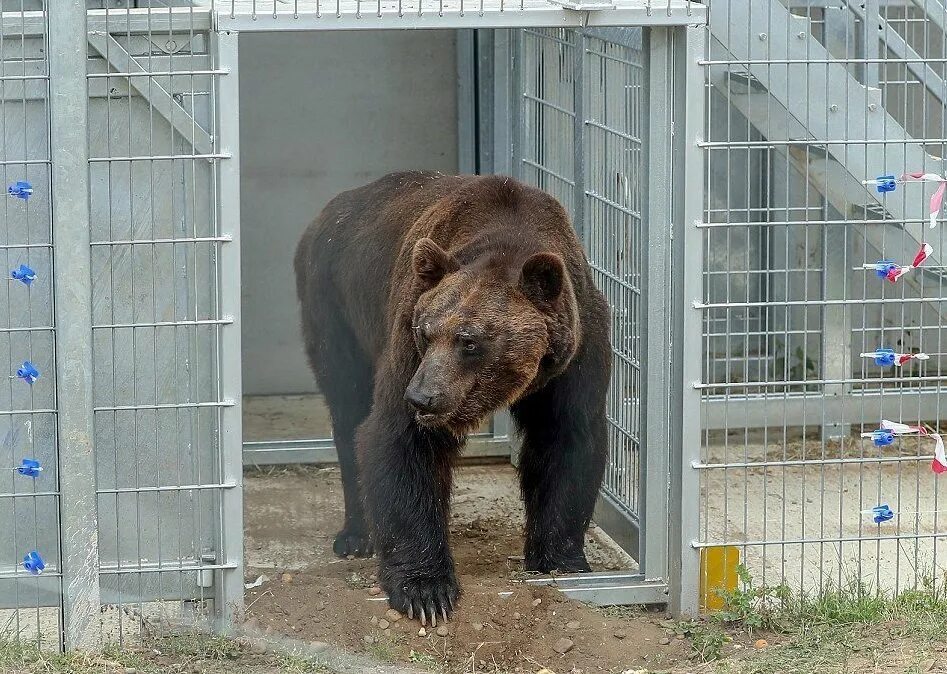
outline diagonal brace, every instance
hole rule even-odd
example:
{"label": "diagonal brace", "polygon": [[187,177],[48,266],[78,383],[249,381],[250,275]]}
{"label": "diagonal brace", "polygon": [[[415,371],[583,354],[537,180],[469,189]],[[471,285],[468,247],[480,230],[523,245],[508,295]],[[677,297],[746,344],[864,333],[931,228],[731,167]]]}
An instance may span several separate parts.
{"label": "diagonal brace", "polygon": [[869,17],[864,4],[860,2],[846,0],[846,5],[858,18],[870,26],[877,20],[879,28],[879,37],[897,58],[904,60],[907,67],[911,72],[930,92],[942,106],[947,100],[947,86],[943,80],[908,43],[902,35],[883,17],[879,16]]}
{"label": "diagonal brace", "polygon": [[[156,82],[149,78],[127,77],[129,85],[150,104],[152,108],[168,121],[175,130],[191,143],[197,154],[213,154],[213,140],[204,128],[200,126],[189,111],[179,104],[167,90]],[[102,32],[94,31],[88,34],[88,42],[116,71],[131,73],[147,73],[146,69],[141,66],[112,36]]]}

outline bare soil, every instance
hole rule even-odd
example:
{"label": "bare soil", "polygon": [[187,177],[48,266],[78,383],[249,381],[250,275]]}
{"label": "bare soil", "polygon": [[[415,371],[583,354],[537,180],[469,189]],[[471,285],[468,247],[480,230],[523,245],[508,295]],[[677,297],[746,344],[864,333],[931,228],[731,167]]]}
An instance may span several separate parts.
{"label": "bare soil", "polygon": [[[336,468],[284,470],[248,475],[245,483],[248,584],[263,575],[269,580],[247,592],[249,629],[309,642],[327,643],[351,653],[362,653],[386,662],[458,672],[536,672],[544,668],[557,672],[620,672],[639,669],[666,671],[687,665],[694,651],[663,614],[634,612],[626,609],[600,609],[567,599],[552,588],[523,584],[518,560],[522,552],[522,513],[517,495],[515,472],[509,465],[463,467],[459,470],[452,519],[452,545],[464,593],[459,610],[440,634],[430,625],[420,635],[421,623],[403,617],[392,620],[386,600],[373,592],[376,560],[336,559],[330,547],[342,516],[341,486]],[[594,526],[587,538],[588,557],[595,570],[633,568],[633,561]]]}

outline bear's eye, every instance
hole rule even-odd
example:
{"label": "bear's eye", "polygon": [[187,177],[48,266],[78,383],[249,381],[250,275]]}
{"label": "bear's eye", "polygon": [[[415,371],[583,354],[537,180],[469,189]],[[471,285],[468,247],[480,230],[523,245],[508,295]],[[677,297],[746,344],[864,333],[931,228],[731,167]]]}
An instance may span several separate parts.
{"label": "bear's eye", "polygon": [[461,338],[460,341],[461,349],[465,354],[470,355],[476,354],[480,351],[480,346],[475,340],[468,338]]}

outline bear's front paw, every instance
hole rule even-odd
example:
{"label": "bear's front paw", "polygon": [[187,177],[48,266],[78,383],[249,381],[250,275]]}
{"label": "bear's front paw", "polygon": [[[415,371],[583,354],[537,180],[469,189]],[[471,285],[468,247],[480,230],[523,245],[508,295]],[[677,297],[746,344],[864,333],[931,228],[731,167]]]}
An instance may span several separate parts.
{"label": "bear's front paw", "polygon": [[346,525],[336,536],[333,546],[333,550],[335,554],[341,557],[353,556],[356,557],[371,557],[374,551],[372,541],[370,535],[361,527]]}
{"label": "bear's front paw", "polygon": [[389,603],[391,607],[412,619],[416,616],[420,619],[422,625],[426,625],[429,618],[432,626],[436,626],[437,616],[441,616],[445,623],[453,612],[461,593],[459,584],[453,572],[431,577],[415,577],[400,573],[393,573],[382,583],[389,596]]}

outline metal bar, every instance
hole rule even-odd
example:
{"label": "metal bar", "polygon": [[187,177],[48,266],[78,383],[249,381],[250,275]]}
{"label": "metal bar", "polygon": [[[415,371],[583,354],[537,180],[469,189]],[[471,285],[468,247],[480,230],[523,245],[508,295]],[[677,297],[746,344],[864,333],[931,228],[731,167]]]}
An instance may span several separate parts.
{"label": "metal bar", "polygon": [[494,77],[496,69],[494,65],[495,53],[494,41],[496,30],[477,30],[475,34],[476,81],[477,101],[477,172],[484,175],[496,173],[494,157],[494,143],[496,110]]}
{"label": "metal bar", "polygon": [[600,606],[668,604],[669,586],[662,580],[651,580],[624,574],[610,577],[599,574],[586,585],[576,585],[571,582],[571,578],[566,577],[546,578],[527,581],[529,585],[550,585],[569,598]]}
{"label": "metal bar", "polygon": [[651,28],[647,36],[647,82],[643,100],[647,102],[649,123],[642,155],[648,161],[646,205],[647,211],[642,266],[647,272],[641,275],[643,285],[641,302],[648,314],[643,336],[642,378],[645,382],[644,411],[642,418],[642,457],[639,463],[641,546],[637,560],[645,575],[666,577],[668,570],[668,514],[669,460],[670,375],[666,355],[670,347],[670,325],[668,309],[671,305],[670,271],[671,267],[672,198],[668,186],[673,180],[671,137],[667,132],[674,120],[673,101],[664,83],[673,82],[670,58],[670,28]]}
{"label": "metal bar", "polygon": [[[287,464],[328,464],[337,463],[337,456],[333,440],[327,437],[326,439],[251,441],[243,442],[243,460],[245,465],[252,466]],[[510,456],[510,437],[480,436],[469,438],[460,458],[502,458]]]}
{"label": "metal bar", "polygon": [[[212,27],[212,10],[195,7],[163,8],[160,12],[147,8],[132,8],[94,9],[88,10],[87,28],[91,31],[105,31],[107,23],[113,26],[121,26],[122,33],[127,35],[144,34],[159,31],[167,33],[173,31],[206,31]],[[44,35],[45,16],[42,10],[19,12],[0,12],[0,30],[4,37],[40,37]]]}
{"label": "metal bar", "polygon": [[477,169],[476,151],[477,125],[477,101],[475,69],[476,65],[474,32],[470,29],[459,29],[456,36],[457,102],[458,169],[459,173],[470,174],[475,173]]}
{"label": "metal bar", "polygon": [[217,29],[244,32],[301,31],[378,29],[511,28],[546,27],[571,28],[617,26],[673,26],[702,24],[706,22],[706,8],[699,4],[689,4],[684,0],[670,0],[670,10],[649,8],[644,0],[631,0],[611,10],[581,11],[563,8],[548,4],[525,5],[522,9],[509,5],[501,9],[499,3],[492,4],[477,12],[459,12],[459,2],[455,11],[431,12],[404,11],[400,16],[397,10],[357,15],[354,3],[340,5],[340,13],[318,13],[314,11],[300,11],[280,14],[218,11]]}
{"label": "metal bar", "polygon": [[573,171],[574,192],[573,203],[573,224],[577,232],[578,239],[582,242],[585,250],[589,250],[590,227],[586,219],[586,158],[585,98],[586,94],[585,79],[585,67],[586,37],[583,31],[575,31],[573,47],[573,63],[572,74],[573,78],[574,148]]}
{"label": "metal bar", "polygon": [[229,70],[229,75],[218,77],[215,100],[215,140],[231,159],[219,163],[217,167],[217,214],[220,231],[232,239],[233,245],[223,246],[219,258],[218,276],[219,280],[218,315],[233,317],[234,324],[220,328],[218,348],[219,398],[236,402],[219,410],[219,444],[221,481],[235,484],[237,488],[225,490],[221,496],[220,543],[224,561],[233,568],[217,575],[215,608],[218,621],[225,625],[240,621],[243,615],[243,491],[241,333],[240,323],[241,303],[239,114],[238,34],[222,31],[211,35],[216,60],[215,67]]}
{"label": "metal bar", "polygon": [[673,402],[671,418],[681,422],[672,424],[671,447],[671,511],[670,565],[671,609],[676,615],[696,615],[699,607],[699,554],[690,544],[699,537],[700,472],[688,467],[700,457],[700,393],[688,384],[701,378],[703,324],[701,312],[686,306],[703,297],[704,235],[697,225],[702,221],[703,197],[700,187],[705,185],[704,158],[698,144],[704,135],[705,94],[703,69],[698,63],[705,53],[704,29],[696,27],[676,30],[673,37],[674,76],[667,81],[679,84],[684,95],[676,97],[674,108],[674,166],[680,167],[681,183],[690,189],[675,189],[674,224],[675,300],[671,307],[674,315],[672,365]]}
{"label": "metal bar", "polygon": [[[149,105],[151,109],[160,115],[190,143],[198,154],[212,154],[212,143],[209,135],[183,106],[176,101],[168,91],[152,78],[128,78],[128,83]],[[102,32],[92,31],[88,37],[89,44],[112,66],[119,71],[136,71],[142,74],[148,74],[146,69],[111,36]]]}
{"label": "metal bar", "polygon": [[[884,414],[893,412],[903,406],[911,411],[911,417],[922,420],[939,418],[942,405],[936,392],[896,388],[894,390],[854,392],[849,396],[839,396],[822,400],[820,393],[806,396],[781,395],[769,397],[744,398],[731,396],[725,400],[712,398],[704,400],[700,414],[702,426],[706,429],[725,429],[738,421],[747,428],[761,428],[781,426],[820,426],[824,419],[832,418],[852,424],[877,424]],[[897,394],[899,401],[891,401],[890,396]]]}
{"label": "metal bar", "polygon": [[97,628],[100,604],[98,573],[99,560],[93,427],[91,258],[89,209],[88,86],[85,69],[87,53],[86,3],[82,0],[60,0],[49,4],[50,137],[53,239],[56,245],[54,274],[56,370],[58,397],[58,447],[61,500],[62,598],[64,646],[68,649],[94,649],[100,638]]}
{"label": "metal bar", "polygon": [[896,29],[878,11],[877,0],[865,0],[865,4],[845,0],[845,5],[862,20],[865,32],[863,38],[866,42],[866,52],[864,66],[867,74],[865,84],[878,87],[878,63],[893,63],[895,59],[883,59],[877,55],[879,35],[887,48],[901,60],[924,87],[943,105],[947,94],[947,83],[929,66],[930,60],[919,55]]}

